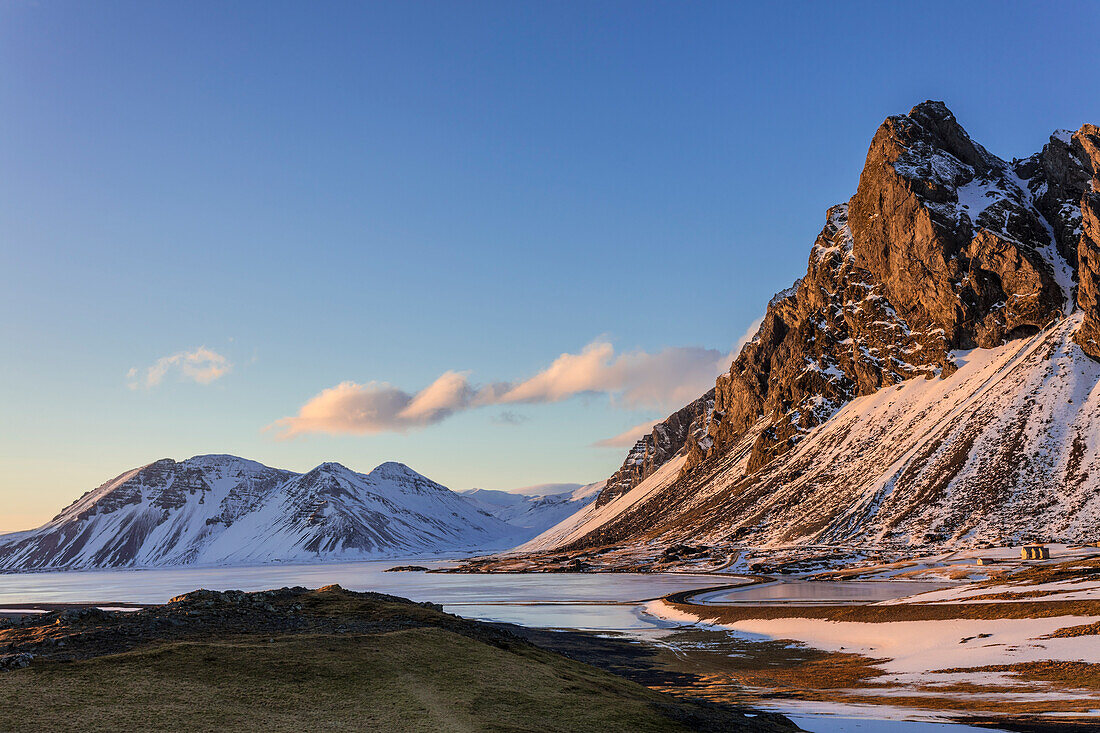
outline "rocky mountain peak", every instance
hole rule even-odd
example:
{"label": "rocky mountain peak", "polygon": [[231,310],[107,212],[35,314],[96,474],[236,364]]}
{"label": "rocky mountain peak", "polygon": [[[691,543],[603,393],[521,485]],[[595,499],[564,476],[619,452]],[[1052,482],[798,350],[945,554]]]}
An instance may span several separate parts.
{"label": "rocky mountain peak", "polygon": [[[919,165],[937,163],[936,151],[941,151],[954,157],[980,174],[988,174],[996,165],[998,159],[973,141],[944,102],[930,100],[913,107],[907,115],[891,116],[884,122],[876,136],[876,141],[880,135],[890,136],[891,142],[902,147],[907,154],[896,157],[906,163]],[[878,146],[873,140],[868,157],[875,152]],[[888,144],[884,140],[877,143],[882,146]]]}
{"label": "rocky mountain peak", "polygon": [[320,464],[309,472],[308,471],[307,475],[315,473],[340,476],[355,475],[355,472],[343,465],[337,462],[325,462]]}
{"label": "rocky mountain peak", "polygon": [[373,469],[366,477],[368,481],[378,485],[390,484],[399,487],[403,491],[409,492],[430,493],[450,492],[450,490],[424,476],[403,463],[395,462],[385,462]]}
{"label": "rocky mountain peak", "polygon": [[1096,182],[1100,173],[1100,128],[1087,122],[1071,137],[1072,144],[1080,149],[1083,154],[1078,156],[1092,175],[1094,183],[1092,187],[1097,188]]}
{"label": "rocky mountain peak", "polygon": [[[229,454],[201,454],[179,462],[188,466],[201,467],[219,467],[253,471],[270,470],[259,462]],[[170,459],[164,459],[165,461],[174,462]]]}
{"label": "rocky mountain peak", "polygon": [[1033,195],[1010,165],[973,142],[942,103],[924,103],[908,116],[887,118],[874,137],[848,214],[857,266],[867,271],[906,323],[921,330],[942,329],[948,348],[990,347],[1001,342],[1016,329],[1039,330],[1060,314],[1071,300],[1072,272],[1052,240],[1050,224],[1034,204]]}
{"label": "rocky mountain peak", "polygon": [[[677,438],[660,451],[657,433],[636,444],[601,495],[598,506],[609,503],[657,471],[672,455],[687,455],[678,479],[650,505],[630,510],[651,518],[669,514],[679,502],[690,502],[694,491],[713,491],[703,477],[722,475],[724,483],[749,488],[756,476],[788,454],[847,405],[918,377],[937,381],[956,373],[958,350],[993,349],[1047,332],[1069,333],[1087,354],[1100,361],[1100,129],[1088,124],[1071,134],[1056,132],[1039,153],[1023,160],[1004,161],[974,141],[943,102],[925,101],[903,115],[888,116],[873,135],[855,194],[847,203],[831,207],[811,251],[805,275],[772,298],[758,331],[708,393],[657,426],[683,425],[683,415],[692,416],[692,430],[668,432]],[[931,478],[914,473],[911,484],[929,480],[939,488],[951,471],[945,469]],[[592,534],[591,542],[615,540],[617,532],[605,525]],[[693,434],[701,423],[704,435]]]}

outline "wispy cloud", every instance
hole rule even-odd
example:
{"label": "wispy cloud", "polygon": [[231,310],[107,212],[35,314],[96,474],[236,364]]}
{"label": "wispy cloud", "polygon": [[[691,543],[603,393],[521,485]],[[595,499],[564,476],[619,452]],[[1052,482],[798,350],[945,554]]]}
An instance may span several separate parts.
{"label": "wispy cloud", "polygon": [[160,358],[152,365],[144,369],[132,368],[127,373],[128,386],[132,389],[150,389],[159,385],[170,375],[175,374],[181,380],[191,381],[201,384],[208,384],[220,378],[231,371],[232,365],[225,356],[205,347],[201,347],[189,352],[181,352]]}
{"label": "wispy cloud", "polygon": [[625,448],[632,448],[638,440],[651,432],[654,425],[660,421],[656,420],[651,420],[636,425],[621,433],[612,437],[597,441],[593,443],[593,447]]}
{"label": "wispy cloud", "polygon": [[[615,436],[597,441],[592,444],[593,447],[630,448],[640,439],[649,433],[658,420],[653,420],[638,424]],[[749,325],[744,333],[737,341],[730,354],[723,362],[722,372],[726,369],[731,361],[739,354],[743,347],[753,339],[763,322],[763,318],[758,318]],[[681,404],[685,404],[706,390],[704,389],[697,392],[692,396],[682,401]]]}
{"label": "wispy cloud", "polygon": [[604,342],[592,342],[578,354],[562,354],[548,367],[537,375],[510,388],[499,397],[500,402],[534,403],[557,402],[583,393],[607,393],[623,406],[630,408],[648,407],[666,409],[689,402],[712,385],[717,374],[729,366],[729,356],[719,351],[694,347],[667,348],[654,354],[641,351],[630,352],[616,356],[612,344]]}
{"label": "wispy cloud", "polygon": [[731,355],[717,350],[689,347],[667,348],[658,352],[634,351],[616,355],[613,345],[604,341],[595,341],[577,353],[560,354],[550,365],[530,379],[477,386],[470,382],[468,373],[449,371],[418,392],[408,392],[383,382],[356,383],[348,381],[320,392],[304,404],[297,415],[281,418],[268,427],[282,440],[309,433],[348,434],[371,434],[406,431],[438,423],[457,412],[490,405],[555,403],[581,394],[606,395],[617,405],[628,408],[672,409],[686,404],[711,387],[717,375],[729,367]]}

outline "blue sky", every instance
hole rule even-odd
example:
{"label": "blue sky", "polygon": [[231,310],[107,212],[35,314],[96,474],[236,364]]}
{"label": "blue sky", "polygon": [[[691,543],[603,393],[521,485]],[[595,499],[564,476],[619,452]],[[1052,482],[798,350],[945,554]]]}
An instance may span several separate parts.
{"label": "blue sky", "polygon": [[[34,2],[0,0],[0,400],[0,531],[33,526],[84,491],[130,467],[161,458],[223,451],[298,470],[334,459],[360,471],[396,459],[454,488],[508,488],[550,481],[590,481],[606,477],[622,460],[623,449],[592,445],[659,416],[735,346],[772,294],[799,277],[827,207],[852,195],[871,135],[882,119],[929,98],[945,100],[974,137],[1003,158],[1037,151],[1053,129],[1100,121],[1100,81],[1095,76],[1097,8],[1090,4],[898,3],[266,3]],[[449,387],[450,410],[331,432],[263,430],[344,383],[355,400],[412,400],[427,386]],[[603,349],[596,379],[554,392],[545,373],[562,354],[592,355]],[[522,386],[524,399],[501,397]]]}

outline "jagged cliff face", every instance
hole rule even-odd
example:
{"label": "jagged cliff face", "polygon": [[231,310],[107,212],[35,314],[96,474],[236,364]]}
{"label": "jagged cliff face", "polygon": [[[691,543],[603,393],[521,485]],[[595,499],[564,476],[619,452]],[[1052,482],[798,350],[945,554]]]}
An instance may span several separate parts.
{"label": "jagged cliff face", "polygon": [[1079,286],[1078,302],[1086,315],[1084,323],[1074,338],[1091,357],[1100,358],[1100,129],[1093,125],[1085,125],[1072,137],[1070,154],[1074,160],[1081,160],[1082,168],[1092,175],[1082,187],[1077,247]]}
{"label": "jagged cliff face", "polygon": [[[1057,137],[1028,165],[1006,163],[972,141],[943,104],[930,102],[883,123],[872,142],[856,194],[848,204],[833,208],[813,248],[806,276],[771,302],[761,330],[718,383],[711,456],[723,453],[763,416],[768,420],[753,447],[748,467],[754,471],[793,447],[805,432],[821,424],[852,398],[913,377],[950,374],[955,368],[947,353],[954,348],[993,347],[1015,337],[1033,334],[1062,316],[1073,303],[1073,269],[1063,255],[1056,231],[1072,231],[1071,198],[1060,198],[1042,176],[1055,177],[1067,197],[1074,195],[1081,166]],[[1041,189],[1046,211],[1056,214],[1056,229],[1039,208],[1036,195]]]}
{"label": "jagged cliff face", "polygon": [[[1006,163],[973,141],[942,102],[925,102],[904,115],[887,118],[873,137],[856,193],[849,202],[829,209],[824,227],[811,250],[806,275],[771,301],[760,329],[717,382],[705,439],[689,438],[671,454],[639,446],[609,484],[608,501],[616,499],[610,486],[635,487],[675,454],[686,457],[676,480],[633,509],[634,522],[608,522],[600,531],[568,540],[579,545],[627,539],[633,533],[654,531],[683,510],[705,525],[696,500],[717,490],[719,484],[737,484],[742,495],[768,484],[762,477],[854,400],[915,379],[943,382],[959,369],[958,350],[994,349],[1058,327],[1088,355],[1100,359],[1100,181],[1100,139],[1097,128],[1088,124],[1075,133],[1057,131],[1039,154]],[[735,526],[746,507],[729,497],[709,508],[723,525]],[[890,489],[896,492],[915,491],[928,476],[912,470]],[[1064,331],[1065,319],[1079,306],[1072,334]],[[627,471],[638,458],[649,459],[644,471]],[[950,483],[956,474],[941,471],[934,484]],[[812,536],[813,532],[764,534],[769,537]]]}
{"label": "jagged cliff face", "polygon": [[674,413],[653,427],[652,431],[636,442],[620,469],[607,480],[605,487],[596,498],[596,506],[601,507],[626,493],[650,476],[670,459],[691,450],[698,451],[707,444],[707,434],[714,406],[714,389]]}
{"label": "jagged cliff face", "polygon": [[814,545],[961,547],[986,542],[1005,545],[1029,541],[1094,542],[1100,539],[1100,447],[1094,428],[1100,416],[1100,363],[1086,355],[1071,337],[1085,317],[1080,310],[1044,332],[994,348],[954,353],[960,369],[945,378],[909,380],[853,400],[791,449],[753,472],[747,465],[757,426],[729,451],[709,458],[679,478],[658,472],[596,516],[578,516],[569,526],[556,528],[527,544],[523,550],[586,549],[600,545],[656,546],[683,543],[716,547]]}

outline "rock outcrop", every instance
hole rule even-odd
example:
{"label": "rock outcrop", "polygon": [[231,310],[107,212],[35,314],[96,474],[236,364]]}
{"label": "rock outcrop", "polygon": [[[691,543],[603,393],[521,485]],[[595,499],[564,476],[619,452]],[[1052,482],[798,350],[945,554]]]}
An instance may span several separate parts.
{"label": "rock outcrop", "polygon": [[[764,415],[769,420],[754,444],[748,468],[755,470],[792,447],[803,433],[819,425],[850,399],[915,376],[931,377],[955,370],[947,352],[956,348],[991,347],[1016,337],[1033,334],[1062,316],[1072,300],[1072,271],[1028,184],[1014,167],[974,143],[941,102],[925,102],[906,115],[888,118],[874,136],[856,194],[848,204],[832,208],[813,248],[806,276],[771,302],[759,333],[718,381],[710,455],[723,453]],[[1064,159],[1046,165],[1073,195],[1071,172],[1080,170]],[[1069,202],[1044,189],[1048,208],[1061,210]],[[1043,170],[1041,157],[1032,176]]]}
{"label": "rock outcrop", "polygon": [[1084,125],[1071,139],[1075,156],[1083,162],[1091,177],[1081,193],[1079,236],[1077,251],[1079,282],[1078,302],[1085,314],[1085,321],[1074,338],[1091,357],[1100,359],[1100,129],[1093,125]]}
{"label": "rock outcrop", "polygon": [[973,141],[942,102],[925,102],[904,115],[887,118],[872,140],[856,194],[849,203],[833,207],[812,249],[806,275],[771,301],[759,331],[717,383],[708,449],[693,452],[686,470],[738,443],[763,416],[767,422],[752,445],[749,470],[756,470],[794,446],[803,434],[824,422],[849,400],[910,378],[950,374],[955,368],[948,354],[953,349],[988,348],[1022,336],[1032,335],[1065,315],[1073,306],[1073,268],[1066,256],[1085,175],[1080,143],[1068,144],[1056,134],[1042,152],[1024,161],[1005,162]]}
{"label": "rock outcrop", "polygon": [[[832,207],[812,249],[805,275],[772,299],[758,331],[716,383],[705,438],[691,438],[671,455],[687,455],[679,480],[636,511],[650,528],[658,526],[676,503],[690,503],[691,495],[716,493],[718,473],[747,492],[761,473],[854,400],[916,378],[943,379],[957,371],[956,350],[991,349],[1062,325],[1076,308],[1074,339],[1088,355],[1100,360],[1100,146],[1097,128],[1088,124],[1075,133],[1058,130],[1040,152],[1024,160],[1003,161],[973,140],[943,103],[929,101],[885,120],[873,137],[856,192],[849,202]],[[608,502],[646,478],[672,456],[639,444],[609,483]],[[624,532],[593,532],[592,542],[625,537]],[[730,507],[710,507],[727,519]]]}
{"label": "rock outcrop", "polygon": [[653,427],[650,433],[638,440],[628,454],[621,468],[610,477],[596,499],[596,506],[601,507],[635,487],[673,457],[692,449],[699,451],[701,445],[706,445],[708,427],[714,405],[714,389],[677,411]]}

